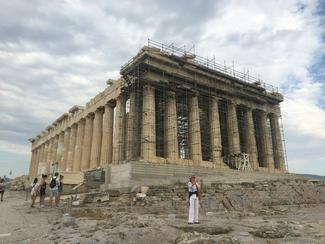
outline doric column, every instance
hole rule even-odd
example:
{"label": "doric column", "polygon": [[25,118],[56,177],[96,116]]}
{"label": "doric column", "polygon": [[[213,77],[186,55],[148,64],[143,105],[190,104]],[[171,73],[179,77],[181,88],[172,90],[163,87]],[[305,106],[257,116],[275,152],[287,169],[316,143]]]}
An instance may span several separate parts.
{"label": "doric column", "polygon": [[222,151],[221,137],[220,124],[219,116],[218,99],[217,97],[212,97],[211,105],[210,110],[210,126],[211,142],[211,146],[212,160],[216,166],[217,166],[221,167],[222,165],[221,151]]}
{"label": "doric column", "polygon": [[257,149],[255,136],[255,132],[253,118],[252,110],[251,108],[247,108],[244,117],[245,115],[245,138],[248,152],[247,152],[249,155],[249,159],[251,166],[253,169],[257,169],[258,167]]}
{"label": "doric column", "polygon": [[58,163],[59,171],[63,171],[62,162],[63,155],[64,149],[64,131],[61,131],[59,135],[58,141],[57,152],[57,159]]}
{"label": "doric column", "polygon": [[53,157],[53,162],[56,162],[57,160],[57,155],[58,141],[59,137],[60,136],[56,135],[55,134],[54,139],[52,151]]}
{"label": "doric column", "polygon": [[31,156],[29,168],[29,176],[33,176],[33,172],[35,165],[36,161],[35,163],[36,153],[36,149],[35,149],[31,151]]}
{"label": "doric column", "polygon": [[166,95],[166,104],[165,125],[165,157],[169,159],[174,160],[179,158],[178,144],[177,133],[177,120],[176,99],[176,93],[173,91],[168,91]]}
{"label": "doric column", "polygon": [[69,141],[69,147],[67,160],[66,171],[72,171],[73,169],[73,162],[75,149],[76,139],[77,128],[77,124],[73,124],[71,127],[71,131]]}
{"label": "doric column", "polygon": [[78,123],[77,130],[77,138],[75,148],[73,164],[73,171],[76,172],[81,170],[81,166],[82,148],[84,136],[85,124],[85,119],[81,119]]}
{"label": "doric column", "polygon": [[53,140],[53,139],[52,137],[50,140],[49,138],[48,147],[46,161],[46,166],[45,173],[48,174],[50,173],[50,169],[52,157]]}
{"label": "doric column", "polygon": [[69,145],[71,129],[70,127],[67,127],[65,131],[64,138],[64,145],[62,159],[62,171],[66,171],[68,155],[69,149]]}
{"label": "doric column", "polygon": [[103,110],[100,108],[95,111],[95,115],[93,125],[93,129],[92,142],[91,151],[90,168],[92,169],[97,168],[100,164],[100,154],[101,148],[102,134],[103,114]]}
{"label": "doric column", "polygon": [[101,166],[112,163],[113,145],[113,134],[114,114],[114,109],[112,105],[113,104],[106,104],[104,109],[103,122],[103,134],[101,150]]}
{"label": "doric column", "polygon": [[45,144],[44,142],[41,146],[40,155],[39,162],[37,170],[37,175],[43,173],[44,169],[43,171],[44,166],[44,162],[45,148]]}
{"label": "doric column", "polygon": [[126,138],[126,160],[130,160],[134,158],[135,154],[135,144],[138,143],[137,138],[137,115],[136,110],[137,106],[136,99],[136,92],[131,90],[130,95],[130,105],[128,114],[127,119]]}
{"label": "doric column", "polygon": [[272,138],[273,144],[274,162],[277,167],[278,168],[283,172],[287,171],[286,170],[284,155],[282,140],[281,135],[280,127],[279,122],[279,118],[277,115],[273,114],[272,114],[270,118],[272,135],[273,139]]}
{"label": "doric column", "polygon": [[261,111],[260,114],[261,131],[262,147],[262,157],[263,165],[269,169],[270,170],[274,169],[273,160],[273,154],[271,151],[271,141],[270,134],[268,130],[267,123],[267,114],[265,111]]}
{"label": "doric column", "polygon": [[228,134],[229,148],[229,154],[236,154],[240,153],[240,142],[238,126],[237,119],[236,109],[236,105],[234,102],[230,101],[228,103],[227,123]]}
{"label": "doric column", "polygon": [[34,176],[34,178],[37,174],[38,167],[39,165],[40,151],[40,147],[38,147],[34,150],[36,150],[35,163],[33,166],[32,172],[32,176]]}
{"label": "doric column", "polygon": [[149,161],[155,157],[156,155],[156,139],[155,116],[155,88],[149,85],[146,85],[143,89],[143,103],[142,124],[141,153],[141,157],[146,160]]}
{"label": "doric column", "polygon": [[202,160],[201,138],[200,126],[199,109],[198,100],[198,96],[194,96],[190,98],[189,105],[189,136],[191,151],[191,157],[194,163],[194,164],[199,165]]}
{"label": "doric column", "polygon": [[117,99],[116,103],[115,114],[115,123],[114,132],[113,153],[113,164],[117,164],[123,160],[124,160],[125,142],[125,111],[126,113],[125,106],[125,99],[123,94],[121,94]]}
{"label": "doric column", "polygon": [[86,118],[84,136],[82,153],[81,168],[82,170],[86,170],[89,169],[90,165],[90,157],[92,140],[93,124],[93,114],[89,114]]}

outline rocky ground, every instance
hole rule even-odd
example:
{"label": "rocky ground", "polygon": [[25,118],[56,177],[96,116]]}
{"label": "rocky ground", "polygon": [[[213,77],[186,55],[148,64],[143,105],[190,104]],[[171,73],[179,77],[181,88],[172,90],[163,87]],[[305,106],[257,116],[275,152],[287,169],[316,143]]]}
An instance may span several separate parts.
{"label": "rocky ground", "polygon": [[[134,193],[122,194],[111,191],[109,200],[102,194],[93,193],[83,198],[85,203],[71,208],[62,207],[58,209],[40,208],[30,209],[21,192],[8,192],[5,202],[1,203],[0,242],[27,243],[194,243],[321,243],[325,243],[325,185],[303,181],[278,181],[274,182],[262,182],[234,184],[217,184],[205,188],[205,193],[200,211],[200,225],[187,225],[186,189],[182,186],[150,187],[146,194],[138,194]],[[63,215],[67,211],[71,215]]]}

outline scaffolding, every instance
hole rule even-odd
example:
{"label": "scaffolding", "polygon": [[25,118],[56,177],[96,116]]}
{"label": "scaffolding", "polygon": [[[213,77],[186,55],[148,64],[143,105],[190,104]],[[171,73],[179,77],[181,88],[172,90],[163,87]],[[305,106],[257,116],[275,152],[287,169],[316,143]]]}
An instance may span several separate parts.
{"label": "scaffolding", "polygon": [[[125,97],[126,105],[125,138],[133,138],[127,141],[126,154],[122,157],[126,159],[131,152],[132,159],[139,159],[149,152],[144,152],[140,145],[146,144],[154,147],[154,156],[160,158],[166,158],[170,151],[177,153],[177,159],[185,160],[193,160],[197,157],[206,162],[212,162],[215,151],[219,152],[223,162],[231,168],[242,170],[252,170],[253,166],[250,162],[248,132],[247,107],[243,105],[236,106],[232,111],[232,98],[228,95],[222,97],[216,87],[209,87],[199,84],[196,71],[192,71],[191,82],[176,76],[171,72],[165,71],[154,66],[151,57],[146,57],[144,62],[137,55],[120,68],[125,83],[122,91]],[[211,59],[201,57],[195,54],[194,47],[189,50],[177,47],[173,44],[167,45],[148,39],[148,47],[157,50],[165,57],[189,60],[203,71],[224,77],[246,84],[254,83],[256,87],[263,88],[260,92],[278,93],[278,88],[265,83],[258,78],[253,77],[247,72],[236,71],[233,66],[229,67],[216,63],[215,58]],[[266,156],[274,151],[274,145],[269,115],[267,116],[266,127],[262,122],[261,110],[256,109],[252,111],[253,135],[256,145],[258,167],[267,167]],[[213,146],[212,137],[212,116],[213,112],[217,113],[218,122],[220,130],[220,149]],[[154,92],[147,91],[146,95],[153,96],[144,99],[144,90],[146,86],[154,86]],[[146,124],[146,128],[149,128],[149,132],[144,132],[143,126],[148,116],[153,120],[152,124]],[[218,97],[217,110],[213,111],[213,97]],[[265,149],[265,136],[270,139],[269,147]],[[176,117],[171,117],[169,109],[175,109]],[[154,107],[144,107],[144,102],[150,102]],[[170,91],[175,94],[175,99],[169,95]],[[176,138],[177,143],[172,143],[172,137]],[[238,141],[230,138],[238,135]],[[275,169],[280,167],[274,163]],[[213,84],[213,78],[209,78]],[[151,109],[155,112],[153,116]],[[151,137],[150,133],[156,135]]]}

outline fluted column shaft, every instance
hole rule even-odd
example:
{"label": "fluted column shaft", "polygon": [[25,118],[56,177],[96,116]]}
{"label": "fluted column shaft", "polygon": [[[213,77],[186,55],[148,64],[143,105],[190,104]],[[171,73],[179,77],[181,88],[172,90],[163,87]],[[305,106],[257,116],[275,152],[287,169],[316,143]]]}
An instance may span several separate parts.
{"label": "fluted column shaft", "polygon": [[202,160],[201,138],[200,126],[199,109],[198,100],[198,96],[194,96],[190,98],[189,105],[189,136],[191,151],[191,157],[193,161],[194,164],[199,165]]}
{"label": "fluted column shaft", "polygon": [[54,138],[54,143],[52,153],[53,151],[53,162],[56,162],[57,160],[58,154],[57,156],[58,141],[59,137],[57,134]]}
{"label": "fluted column shaft", "polygon": [[86,170],[89,169],[90,165],[90,157],[92,140],[93,124],[93,115],[91,114],[86,117],[85,127],[83,144],[82,157],[81,168],[82,170]]}
{"label": "fluted column shaft", "polygon": [[212,160],[216,166],[221,167],[222,165],[221,151],[222,151],[221,137],[220,124],[219,115],[218,98],[214,97],[212,97],[211,105],[210,110],[210,123],[211,143],[211,152]]}
{"label": "fluted column shaft", "polygon": [[69,144],[70,138],[71,128],[67,127],[69,128],[66,128],[64,136],[64,145],[62,161],[62,171],[66,171],[67,163],[69,148]]}
{"label": "fluted column shaft", "polygon": [[113,153],[113,164],[117,164],[124,160],[125,152],[125,111],[126,113],[125,106],[125,99],[123,95],[123,94],[117,98],[115,112],[115,121],[114,132]]}
{"label": "fluted column shaft", "polygon": [[251,108],[247,108],[247,109],[244,116],[245,116],[245,132],[246,130],[245,136],[247,148],[249,156],[249,160],[252,168],[257,170],[258,166],[257,149],[256,142],[254,125],[253,118],[252,110]]}
{"label": "fluted column shaft", "polygon": [[46,174],[50,173],[50,169],[51,163],[50,163],[52,159],[52,152],[53,142],[53,138],[51,138],[48,143],[48,147],[46,159],[46,165],[45,172]]}
{"label": "fluted column shaft", "polygon": [[78,122],[77,131],[77,137],[75,147],[74,157],[73,164],[73,171],[76,172],[81,170],[81,166],[82,148],[84,136],[85,125],[85,121],[86,120],[82,119]]}
{"label": "fluted column shaft", "polygon": [[101,109],[99,109],[95,111],[95,115],[93,125],[93,131],[92,140],[91,153],[90,168],[92,169],[98,167],[100,164],[100,154],[101,148],[102,134],[103,114],[103,110]]}
{"label": "fluted column shaft", "polygon": [[63,171],[62,162],[63,155],[64,149],[64,131],[61,131],[59,135],[58,141],[57,154],[57,162],[58,160],[59,171]]}
{"label": "fluted column shaft", "polygon": [[271,140],[269,132],[267,126],[267,114],[265,111],[261,111],[260,114],[261,131],[262,143],[262,157],[263,165],[269,169],[269,170],[274,169],[273,160],[273,155],[271,147]]}
{"label": "fluted column shaft", "polygon": [[33,167],[33,171],[32,175],[35,176],[37,175],[38,165],[39,167],[40,152],[40,147],[39,147],[35,149],[36,151],[35,163]]}
{"label": "fluted column shaft", "polygon": [[142,158],[148,161],[152,160],[156,155],[156,137],[155,114],[155,88],[149,85],[146,85],[143,89],[143,104],[142,123],[142,127],[141,150],[141,154]]}
{"label": "fluted column shaft", "polygon": [[103,134],[101,150],[101,166],[112,163],[113,145],[113,134],[114,114],[114,109],[112,105],[110,104],[106,104],[104,109],[103,122]]}
{"label": "fluted column shaft", "polygon": [[135,154],[135,144],[137,141],[136,137],[137,137],[137,123],[136,115],[137,117],[136,110],[136,105],[137,107],[136,100],[136,93],[137,92],[133,91],[130,94],[130,107],[127,118],[126,140],[126,160],[130,160],[134,158]]}
{"label": "fluted column shaft", "polygon": [[272,115],[270,119],[271,119],[271,126],[272,134],[273,140],[272,138],[273,144],[273,150],[274,156],[275,166],[282,171],[285,172],[286,170],[284,155],[282,140],[281,135],[280,127],[279,122],[279,118],[277,115],[273,114]]}
{"label": "fluted column shaft", "polygon": [[35,149],[33,150],[32,150],[31,154],[31,158],[29,168],[29,175],[32,176],[33,176],[33,173],[36,161],[35,163],[36,151]]}
{"label": "fluted column shaft", "polygon": [[73,124],[71,127],[70,137],[69,140],[69,144],[68,155],[67,160],[66,171],[72,171],[73,169],[73,163],[75,148],[76,140],[77,124]]}
{"label": "fluted column shaft", "polygon": [[166,95],[166,105],[165,126],[165,157],[172,160],[179,159],[179,153],[177,135],[177,119],[176,98],[176,93],[173,91],[168,91]]}
{"label": "fluted column shaft", "polygon": [[230,101],[228,103],[227,123],[228,132],[229,150],[229,154],[237,154],[241,152],[240,149],[240,140],[238,126],[236,109],[236,105],[234,102]]}

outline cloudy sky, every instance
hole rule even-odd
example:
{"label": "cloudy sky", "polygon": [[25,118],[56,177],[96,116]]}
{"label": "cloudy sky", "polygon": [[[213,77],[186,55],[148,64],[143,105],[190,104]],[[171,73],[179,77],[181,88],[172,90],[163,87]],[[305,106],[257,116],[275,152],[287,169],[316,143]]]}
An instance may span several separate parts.
{"label": "cloudy sky", "polygon": [[291,172],[320,174],[325,175],[325,81],[325,1],[293,0],[240,1],[186,0],[142,0],[136,2],[131,0],[111,1],[33,1],[0,0],[0,177],[12,170],[14,175],[27,173],[30,155],[30,146],[27,139],[36,135],[64,112],[76,104],[83,105],[92,97],[105,88],[107,78],[118,78],[120,66],[127,62],[146,43],[148,38],[167,43],[173,42],[178,45],[195,46],[196,53],[204,56],[215,57],[221,63],[234,63],[238,69],[249,68],[251,74],[257,74],[268,83],[279,86],[285,98],[282,108],[289,166]]}

